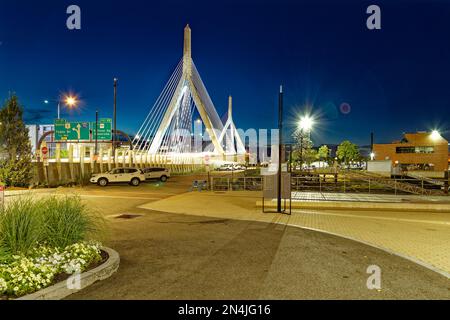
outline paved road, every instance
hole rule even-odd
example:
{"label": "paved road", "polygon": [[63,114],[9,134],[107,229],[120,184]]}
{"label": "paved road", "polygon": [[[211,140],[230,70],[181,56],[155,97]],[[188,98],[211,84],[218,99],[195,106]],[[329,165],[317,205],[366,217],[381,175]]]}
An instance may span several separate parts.
{"label": "paved road", "polygon": [[[39,195],[77,193],[89,205],[107,217],[111,230],[105,243],[118,251],[121,256],[120,270],[114,276],[73,295],[68,299],[389,299],[450,299],[450,284],[448,279],[406,260],[362,244],[338,237],[277,224],[161,212],[137,208],[143,205],[163,199],[170,201],[172,196],[188,191],[189,181],[179,178],[165,184],[151,183],[136,188],[125,185],[102,188],[93,185],[83,189],[59,189],[40,192]],[[382,290],[367,290],[367,266],[377,264],[382,269]],[[134,219],[116,219],[122,213],[143,215]],[[210,201],[211,208],[218,204]]]}
{"label": "paved road", "polygon": [[[156,190],[152,187],[137,189],[128,186],[113,187],[109,190],[92,187],[80,193],[85,201],[103,212],[110,222],[111,229],[110,240],[106,242],[121,254],[121,265],[118,273],[109,279],[98,283],[70,297],[70,299],[389,299],[450,299],[450,284],[448,279],[404,259],[356,242],[312,231],[268,223],[174,214],[146,210],[137,208],[155,198],[168,198],[185,190],[168,184]],[[367,289],[367,266],[377,264],[382,269],[382,287],[380,291]],[[134,213],[143,216],[130,220],[123,220],[112,217],[122,213]]]}

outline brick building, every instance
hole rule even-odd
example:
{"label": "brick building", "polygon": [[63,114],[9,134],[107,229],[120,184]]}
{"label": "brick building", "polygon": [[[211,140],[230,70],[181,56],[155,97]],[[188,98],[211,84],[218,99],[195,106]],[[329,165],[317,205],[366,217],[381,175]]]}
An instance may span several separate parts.
{"label": "brick building", "polygon": [[388,144],[374,144],[373,149],[375,160],[391,160],[393,166],[400,166],[402,169],[410,171],[416,170],[445,171],[449,169],[449,160],[448,141],[443,138],[436,130],[432,132],[405,133],[402,140],[393,142]]}

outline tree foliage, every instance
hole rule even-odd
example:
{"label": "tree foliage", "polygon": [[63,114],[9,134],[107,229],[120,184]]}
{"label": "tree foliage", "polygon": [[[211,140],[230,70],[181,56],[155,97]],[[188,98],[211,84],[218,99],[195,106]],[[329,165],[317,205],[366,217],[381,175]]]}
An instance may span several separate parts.
{"label": "tree foliage", "polygon": [[309,133],[302,130],[296,130],[292,136],[295,142],[292,158],[293,162],[299,164],[305,163],[309,164],[314,161],[313,158],[315,158],[313,147],[313,144],[310,137]]}
{"label": "tree foliage", "polygon": [[9,186],[27,186],[32,176],[31,148],[28,131],[23,120],[23,109],[18,100],[17,95],[12,95],[5,103],[0,111],[0,181]]}
{"label": "tree foliage", "polygon": [[322,145],[318,150],[318,158],[321,160],[325,160],[325,161],[329,160],[330,156],[330,150],[327,145]]}
{"label": "tree foliage", "polygon": [[337,156],[340,161],[346,163],[346,164],[350,162],[350,161],[354,161],[359,160],[360,156],[359,150],[358,146],[354,144],[347,140],[345,141],[344,141],[338,146],[337,151]]}

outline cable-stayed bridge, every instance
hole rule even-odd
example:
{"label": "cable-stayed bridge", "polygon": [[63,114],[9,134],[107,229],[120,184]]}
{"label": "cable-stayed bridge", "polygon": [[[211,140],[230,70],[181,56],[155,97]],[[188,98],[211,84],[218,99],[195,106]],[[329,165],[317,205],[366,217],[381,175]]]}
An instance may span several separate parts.
{"label": "cable-stayed bridge", "polygon": [[[173,160],[180,157],[202,157],[207,154],[217,157],[244,155],[246,151],[232,118],[232,100],[229,96],[228,114],[224,125],[218,114],[191,56],[191,30],[188,24],[184,30],[184,49],[182,58],[173,72],[139,130],[133,141],[133,151],[141,155],[153,157],[169,157]],[[198,119],[193,118],[198,113]]]}

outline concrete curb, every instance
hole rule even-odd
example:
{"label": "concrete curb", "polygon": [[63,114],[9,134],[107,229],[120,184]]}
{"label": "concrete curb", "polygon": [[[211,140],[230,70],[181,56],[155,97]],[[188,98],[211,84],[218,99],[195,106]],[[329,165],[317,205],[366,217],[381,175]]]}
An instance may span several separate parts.
{"label": "concrete curb", "polygon": [[113,275],[118,270],[120,262],[119,254],[115,250],[105,247],[100,248],[110,256],[106,262],[92,270],[85,272],[80,275],[80,287],[76,289],[69,289],[67,285],[67,281],[63,281],[34,293],[21,297],[15,300],[60,300],[89,286],[98,281],[106,279]]}
{"label": "concrete curb", "polygon": [[[382,210],[403,211],[432,212],[450,212],[450,204],[432,203],[396,203],[374,202],[350,202],[328,201],[292,201],[292,209],[311,209],[334,210],[346,210],[350,209],[373,210]],[[276,208],[276,202],[270,201],[265,201],[265,207],[273,209]],[[262,201],[260,200],[255,203],[257,208],[262,208]]]}

